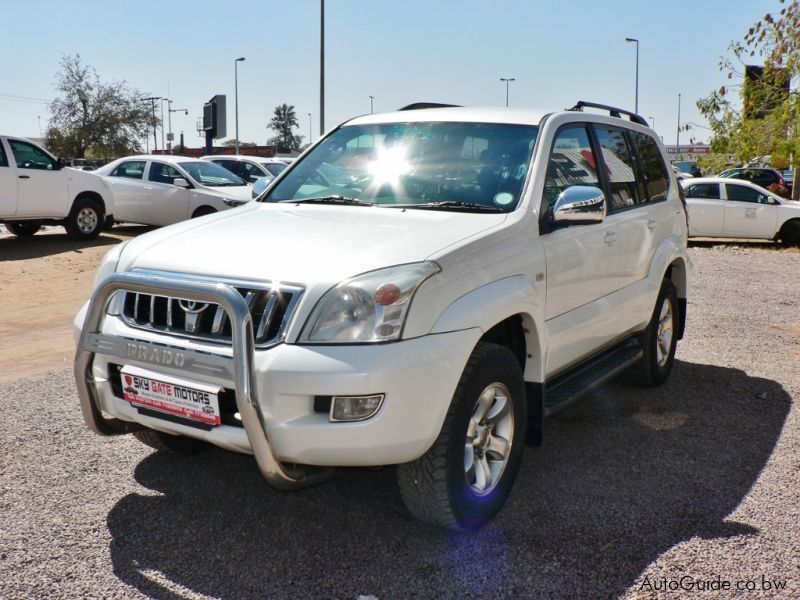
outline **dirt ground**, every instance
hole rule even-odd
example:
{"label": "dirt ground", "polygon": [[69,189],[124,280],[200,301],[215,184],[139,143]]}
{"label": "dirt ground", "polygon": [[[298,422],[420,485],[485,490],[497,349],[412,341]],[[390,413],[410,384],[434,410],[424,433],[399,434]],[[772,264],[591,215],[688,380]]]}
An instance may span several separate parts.
{"label": "dirt ground", "polygon": [[96,268],[105,254],[112,246],[149,229],[142,226],[115,227],[91,242],[80,242],[69,239],[61,227],[47,227],[31,238],[17,238],[9,234],[0,225],[0,329],[0,385],[25,377],[37,377],[71,366],[75,348],[72,338],[72,320],[90,294]]}

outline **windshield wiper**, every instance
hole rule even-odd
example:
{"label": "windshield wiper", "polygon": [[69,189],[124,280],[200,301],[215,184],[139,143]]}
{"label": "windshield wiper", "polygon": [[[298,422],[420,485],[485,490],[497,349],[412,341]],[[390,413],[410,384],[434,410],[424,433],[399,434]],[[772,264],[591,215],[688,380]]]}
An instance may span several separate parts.
{"label": "windshield wiper", "polygon": [[330,195],[326,196],[314,197],[309,198],[285,200],[279,201],[279,203],[315,203],[328,204],[347,205],[372,206],[372,203],[364,201],[354,197],[339,195]]}
{"label": "windshield wiper", "polygon": [[419,204],[406,204],[384,205],[386,206],[402,208],[423,209],[435,210],[440,209],[447,210],[452,209],[470,211],[500,213],[505,212],[503,209],[496,207],[478,203],[458,201],[441,201],[439,202],[431,202]]}

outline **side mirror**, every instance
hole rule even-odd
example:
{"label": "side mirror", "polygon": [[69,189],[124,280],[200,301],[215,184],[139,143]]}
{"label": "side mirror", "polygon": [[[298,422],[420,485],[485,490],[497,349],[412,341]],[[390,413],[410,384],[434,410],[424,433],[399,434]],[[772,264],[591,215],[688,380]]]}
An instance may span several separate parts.
{"label": "side mirror", "polygon": [[59,170],[63,169],[66,165],[66,161],[63,157],[59,157],[56,162],[57,166],[56,169]]}
{"label": "side mirror", "polygon": [[190,186],[189,182],[184,178],[178,177],[179,178],[174,178],[173,183],[174,186],[182,188],[189,188]]}
{"label": "side mirror", "polygon": [[606,215],[606,201],[603,191],[593,186],[571,186],[563,191],[556,200],[553,212],[553,222],[558,225],[572,225],[601,223]]}

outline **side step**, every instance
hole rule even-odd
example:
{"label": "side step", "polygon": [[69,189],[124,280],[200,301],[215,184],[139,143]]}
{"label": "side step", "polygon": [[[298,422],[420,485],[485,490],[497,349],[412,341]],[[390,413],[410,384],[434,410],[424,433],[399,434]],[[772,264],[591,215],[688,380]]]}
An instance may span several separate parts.
{"label": "side step", "polygon": [[632,339],[624,344],[594,357],[561,374],[546,382],[544,386],[544,416],[549,416],[557,413],[571,406],[587,393],[597,388],[633,364],[642,357],[643,352],[640,344],[636,339]]}

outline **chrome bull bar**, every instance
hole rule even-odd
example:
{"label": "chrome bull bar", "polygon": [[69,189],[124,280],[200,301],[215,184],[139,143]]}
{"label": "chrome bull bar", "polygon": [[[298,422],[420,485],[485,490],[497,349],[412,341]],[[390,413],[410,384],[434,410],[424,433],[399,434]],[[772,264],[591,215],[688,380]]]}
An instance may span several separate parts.
{"label": "chrome bull bar", "polygon": [[135,273],[115,273],[102,281],[91,298],[76,352],[74,372],[84,419],[89,428],[96,433],[106,436],[130,433],[143,429],[141,425],[114,418],[105,418],[99,408],[97,383],[91,371],[96,351],[104,346],[97,341],[118,339],[101,334],[102,324],[114,294],[121,291],[177,297],[191,301],[219,304],[227,313],[231,324],[232,340],[232,357],[214,355],[215,362],[232,361],[232,369],[222,369],[232,375],[230,383],[235,393],[236,403],[252,450],[262,474],[272,486],[280,490],[289,491],[316,484],[331,478],[334,470],[328,468],[294,465],[290,468],[282,464],[274,454],[268,435],[263,413],[258,402],[254,362],[254,340],[252,318],[244,298],[232,287],[223,283],[188,279],[180,279]]}

